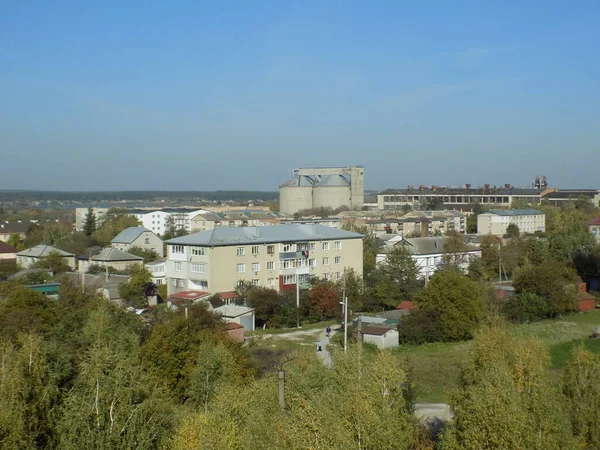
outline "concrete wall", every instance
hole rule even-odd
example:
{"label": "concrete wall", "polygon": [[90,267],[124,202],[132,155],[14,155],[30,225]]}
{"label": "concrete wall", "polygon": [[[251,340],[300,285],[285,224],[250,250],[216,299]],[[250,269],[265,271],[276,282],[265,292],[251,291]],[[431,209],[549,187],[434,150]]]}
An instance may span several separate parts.
{"label": "concrete wall", "polygon": [[345,206],[352,209],[352,205],[351,188],[346,186],[317,186],[313,188],[313,208],[320,208],[320,207],[336,209],[340,207]]}
{"label": "concrete wall", "polygon": [[370,343],[375,345],[381,349],[385,349],[397,347],[399,346],[399,334],[397,330],[391,329],[382,336],[376,335],[371,335],[367,334],[363,335],[363,342]]}
{"label": "concrete wall", "polygon": [[299,211],[313,208],[313,190],[312,186],[286,186],[280,188],[279,203],[280,212],[284,214],[293,214]]}

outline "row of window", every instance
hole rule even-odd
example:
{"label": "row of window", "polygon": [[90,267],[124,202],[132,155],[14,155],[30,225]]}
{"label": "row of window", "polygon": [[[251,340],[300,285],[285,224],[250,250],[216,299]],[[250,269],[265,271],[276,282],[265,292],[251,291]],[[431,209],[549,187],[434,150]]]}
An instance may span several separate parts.
{"label": "row of window", "polygon": [[[316,267],[316,260],[314,259],[304,260],[306,259],[291,259],[287,260],[280,260],[280,269],[300,268],[307,267]],[[246,269],[246,264],[240,262],[237,266],[237,273],[245,273]],[[252,263],[252,272],[258,272],[262,269],[260,263]],[[330,258],[325,256],[322,260],[323,266],[330,265]],[[274,270],[274,262],[270,260],[267,264],[267,270]],[[341,256],[337,256],[333,259],[335,264],[341,264]]]}
{"label": "row of window", "polygon": [[[283,252],[310,251],[316,249],[316,244],[314,243],[297,244],[293,243],[288,243],[284,244],[280,244],[280,251]],[[206,255],[206,249],[202,247],[191,247],[191,254],[195,256],[202,256]],[[171,246],[171,253],[184,254],[185,252],[185,247],[181,245],[175,245]],[[260,255],[260,250],[261,246],[251,246],[251,253],[254,257]],[[246,256],[246,247],[237,247],[236,252],[236,256]],[[271,255],[275,253],[275,245],[267,245],[267,254]],[[322,242],[321,245],[322,250],[330,250],[330,242]],[[335,241],[334,246],[335,250],[342,250],[342,241]]]}

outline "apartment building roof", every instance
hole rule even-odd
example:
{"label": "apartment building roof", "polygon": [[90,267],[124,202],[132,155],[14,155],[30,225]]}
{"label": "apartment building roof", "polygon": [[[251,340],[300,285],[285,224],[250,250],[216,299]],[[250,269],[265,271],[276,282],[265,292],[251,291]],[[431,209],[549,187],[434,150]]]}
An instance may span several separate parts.
{"label": "apartment building roof", "polygon": [[162,264],[166,263],[167,259],[166,257],[164,258],[160,258],[151,262],[146,263],[145,266],[153,266]]}
{"label": "apartment building roof", "polygon": [[226,246],[235,245],[289,242],[339,239],[353,239],[362,238],[363,235],[318,224],[286,224],[260,227],[222,227],[168,240],[167,243],[172,245],[215,246]]}
{"label": "apartment building roof", "polygon": [[121,232],[111,240],[111,243],[119,243],[130,244],[134,242],[142,233],[147,232],[152,232],[144,227],[129,227]]}
{"label": "apartment building roof", "polygon": [[507,210],[490,210],[482,214],[482,215],[486,214],[490,214],[502,216],[509,216],[532,215],[540,215],[544,214],[543,212],[535,209],[509,209]]}
{"label": "apartment building roof", "polygon": [[70,257],[75,255],[53,247],[48,245],[41,244],[36,246],[23,250],[17,253],[17,256],[36,257],[47,257],[52,253],[56,253],[61,256]]}
{"label": "apartment building roof", "polygon": [[[431,237],[405,238],[395,245],[408,245],[412,253],[416,255],[423,255],[447,253],[445,246],[449,242],[450,238],[446,236],[439,237]],[[466,243],[464,252],[470,252],[477,251],[480,249],[475,245]]]}
{"label": "apartment building roof", "polygon": [[26,233],[29,229],[36,222],[23,222],[17,221],[19,222],[8,222],[0,223],[0,233]]}

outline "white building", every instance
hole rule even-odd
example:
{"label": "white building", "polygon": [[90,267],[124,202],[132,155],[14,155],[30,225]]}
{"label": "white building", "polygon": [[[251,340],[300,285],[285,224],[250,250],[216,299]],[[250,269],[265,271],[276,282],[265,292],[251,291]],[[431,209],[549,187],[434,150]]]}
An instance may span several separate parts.
{"label": "white building", "polygon": [[526,233],[545,232],[545,214],[539,210],[533,209],[510,209],[506,210],[490,210],[477,216],[477,222],[478,234],[490,234],[498,236],[504,236],[507,232],[508,226],[512,224],[516,225],[521,233]]}
{"label": "white building", "polygon": [[147,263],[145,267],[152,275],[154,284],[159,285],[166,284],[166,270],[167,258],[163,258]]}
{"label": "white building", "polygon": [[435,272],[440,270],[444,267],[446,259],[451,258],[453,261],[461,270],[466,271],[470,262],[474,258],[481,258],[481,252],[480,248],[473,244],[465,244],[465,250],[459,252],[451,251],[446,246],[448,242],[451,238],[443,236],[439,237],[404,238],[400,241],[390,246],[384,247],[376,257],[376,263],[384,263],[387,259],[387,253],[393,248],[398,245],[405,246],[409,251],[419,270],[419,276],[427,281]]}
{"label": "white building", "polygon": [[153,232],[143,227],[129,227],[121,232],[111,240],[111,246],[116,249],[126,252],[135,246],[146,250],[152,250],[160,257],[162,257],[164,253],[163,248],[163,241]]}
{"label": "white building", "polygon": [[385,349],[397,347],[399,346],[399,334],[397,330],[392,328],[382,326],[370,325],[361,329],[362,341],[366,343],[370,343],[375,345],[380,349]]}
{"label": "white building", "polygon": [[17,264],[24,268],[30,268],[35,264],[44,258],[46,258],[52,254],[55,254],[64,259],[70,268],[75,269],[76,267],[76,258],[74,254],[46,245],[41,244],[21,251],[16,254],[17,258]]}
{"label": "white building", "polygon": [[157,210],[153,211],[147,210],[132,210],[131,214],[137,218],[142,224],[142,226],[150,230],[159,235],[164,235],[166,231],[167,218],[172,217],[175,225],[178,229],[185,230],[186,234],[193,231],[192,221],[197,215],[210,213],[211,212],[203,209],[196,210],[182,209],[173,209],[171,210]]}

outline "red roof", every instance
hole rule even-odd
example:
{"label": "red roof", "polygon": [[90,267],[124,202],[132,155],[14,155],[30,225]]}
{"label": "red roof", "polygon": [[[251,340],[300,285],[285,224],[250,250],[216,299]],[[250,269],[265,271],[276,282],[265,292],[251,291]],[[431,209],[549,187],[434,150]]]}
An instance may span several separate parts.
{"label": "red roof", "polygon": [[416,306],[410,301],[403,301],[395,308],[398,309],[408,310],[412,310],[416,309]]}
{"label": "red roof", "polygon": [[589,225],[600,225],[600,216],[597,217],[589,222]]}
{"label": "red roof", "polygon": [[243,328],[243,326],[239,324],[233,322],[229,322],[225,324],[225,330],[231,330]]}
{"label": "red roof", "polygon": [[17,249],[6,243],[2,241],[0,241],[0,253],[17,253],[18,251]]}
{"label": "red roof", "polygon": [[361,332],[362,334],[377,335],[381,336],[385,334],[391,330],[391,328],[372,325],[373,326],[369,326],[362,328]]}
{"label": "red roof", "polygon": [[226,292],[222,292],[217,294],[222,298],[220,299],[231,299],[238,298],[240,297],[238,293],[235,291],[228,291]]}
{"label": "red roof", "polygon": [[209,295],[209,293],[204,291],[192,290],[182,291],[172,294],[167,298],[171,299],[190,300],[195,300]]}

